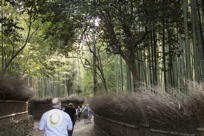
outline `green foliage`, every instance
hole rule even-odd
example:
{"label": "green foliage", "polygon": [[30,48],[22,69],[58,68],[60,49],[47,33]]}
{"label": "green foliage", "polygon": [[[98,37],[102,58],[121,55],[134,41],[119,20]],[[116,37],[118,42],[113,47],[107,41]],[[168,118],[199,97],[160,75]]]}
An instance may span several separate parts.
{"label": "green foliage", "polygon": [[[160,84],[165,87],[169,85],[175,87],[184,85],[182,79],[187,77],[198,80],[201,73],[201,68],[196,69],[196,66],[200,64],[200,60],[203,55],[202,51],[203,35],[201,30],[203,25],[203,10],[202,1],[198,0],[197,3],[193,0],[188,1],[172,0],[143,1],[137,0],[102,0],[98,1],[88,0],[24,0],[6,0],[1,2],[1,15],[0,20],[1,28],[0,39],[1,47],[0,51],[1,57],[1,68],[14,74],[26,76],[34,79],[35,88],[47,90],[66,90],[67,94],[76,93],[80,93],[84,95],[91,95],[93,88],[93,66],[92,62],[93,52],[93,45],[96,45],[96,50],[97,84],[99,92],[103,92],[107,87],[109,92],[121,90],[131,90],[139,82],[144,82],[148,84]],[[49,94],[46,90],[40,95],[42,97]],[[95,26],[94,22],[98,19],[99,26]],[[90,67],[84,69],[81,63]],[[182,67],[185,67],[185,72],[182,72]],[[46,85],[50,83],[50,88]],[[192,2],[189,8],[189,2]]]}

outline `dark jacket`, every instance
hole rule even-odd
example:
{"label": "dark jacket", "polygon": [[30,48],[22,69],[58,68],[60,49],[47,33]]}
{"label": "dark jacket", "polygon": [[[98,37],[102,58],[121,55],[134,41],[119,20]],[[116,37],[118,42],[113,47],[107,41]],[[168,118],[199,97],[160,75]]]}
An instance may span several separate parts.
{"label": "dark jacket", "polygon": [[76,118],[76,111],[74,107],[69,106],[65,108],[65,112],[68,113],[71,119],[73,124],[75,124]]}

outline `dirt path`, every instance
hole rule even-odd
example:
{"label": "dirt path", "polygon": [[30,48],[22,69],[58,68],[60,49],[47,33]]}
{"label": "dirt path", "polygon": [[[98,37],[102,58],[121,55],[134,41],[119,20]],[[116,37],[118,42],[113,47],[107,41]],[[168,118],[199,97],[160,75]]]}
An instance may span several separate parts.
{"label": "dirt path", "polygon": [[[79,120],[81,121],[77,121],[74,128],[73,136],[91,136],[93,124],[93,121],[92,123],[88,122],[85,120]],[[34,125],[34,127],[33,136],[43,136],[42,132],[38,131],[38,128],[37,130],[39,122],[35,122]]]}
{"label": "dirt path", "polygon": [[39,131],[38,130],[38,126],[39,122],[35,121],[34,124],[33,136],[43,136],[43,134]]}
{"label": "dirt path", "polygon": [[92,132],[93,125],[93,121],[92,123],[88,122],[85,120],[80,120],[82,121],[77,121],[74,129],[73,136],[91,136]]}

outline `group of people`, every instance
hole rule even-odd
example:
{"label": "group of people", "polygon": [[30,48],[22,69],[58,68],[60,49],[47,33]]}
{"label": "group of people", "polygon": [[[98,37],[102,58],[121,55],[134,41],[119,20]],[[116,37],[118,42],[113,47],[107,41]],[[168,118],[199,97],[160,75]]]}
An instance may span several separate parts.
{"label": "group of people", "polygon": [[39,130],[43,131],[44,132],[44,136],[72,136],[73,132],[73,130],[76,120],[81,118],[81,116],[82,114],[84,118],[86,118],[91,122],[93,118],[93,113],[89,107],[88,104],[83,105],[82,107],[78,106],[77,108],[71,103],[70,103],[64,107],[62,107],[61,102],[58,98],[54,98],[53,100],[52,98],[52,107],[54,108],[48,111],[43,114],[40,120],[39,126]]}
{"label": "group of people", "polygon": [[81,110],[82,114],[85,119],[88,119],[88,123],[91,123],[93,118],[93,113],[91,109],[89,108],[88,104],[84,104],[86,105],[83,105]]}

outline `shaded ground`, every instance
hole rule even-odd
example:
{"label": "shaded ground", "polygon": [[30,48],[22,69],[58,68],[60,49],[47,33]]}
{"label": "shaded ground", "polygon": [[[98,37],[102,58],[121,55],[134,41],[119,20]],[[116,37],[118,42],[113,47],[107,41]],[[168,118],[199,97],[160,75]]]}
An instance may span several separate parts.
{"label": "shaded ground", "polygon": [[[88,122],[86,121],[88,120],[79,120],[81,121],[77,121],[75,125],[74,130],[73,136],[91,136],[92,134],[93,121],[92,123]],[[36,121],[34,124],[34,127],[33,136],[43,136],[42,132],[38,131],[38,128],[37,130],[39,122]]]}
{"label": "shaded ground", "polygon": [[91,136],[92,135],[93,121],[92,123],[88,122],[85,120],[80,120],[82,121],[77,121],[75,126],[73,136]]}
{"label": "shaded ground", "polygon": [[43,136],[43,135],[39,130],[38,132],[38,128],[37,130],[39,122],[35,121],[34,124],[33,136]]}

